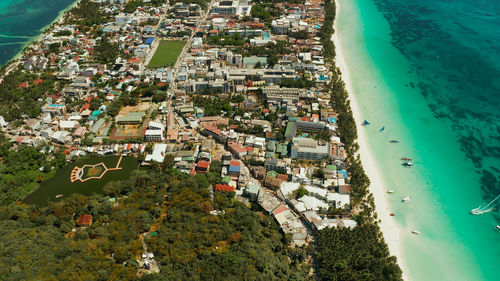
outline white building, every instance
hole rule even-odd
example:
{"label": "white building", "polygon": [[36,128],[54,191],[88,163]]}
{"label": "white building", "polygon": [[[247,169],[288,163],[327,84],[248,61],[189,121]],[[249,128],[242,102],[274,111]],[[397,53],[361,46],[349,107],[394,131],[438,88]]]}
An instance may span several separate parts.
{"label": "white building", "polygon": [[215,14],[231,16],[237,16],[241,17],[246,16],[250,16],[251,10],[251,5],[248,0],[221,0],[214,3],[211,10],[211,14]]}
{"label": "white building", "polygon": [[153,148],[153,150],[152,154],[147,154],[145,160],[147,162],[151,162],[153,161],[161,163],[164,161],[165,153],[167,148],[167,144],[155,144]]}
{"label": "white building", "polygon": [[161,130],[157,130],[147,129],[144,136],[146,142],[157,142],[162,141],[164,140],[163,131]]}
{"label": "white building", "polygon": [[323,145],[319,144],[316,140],[309,138],[298,138],[294,137],[292,146],[291,151],[291,159],[317,160],[321,160],[329,157],[330,153],[330,148],[328,143]]}

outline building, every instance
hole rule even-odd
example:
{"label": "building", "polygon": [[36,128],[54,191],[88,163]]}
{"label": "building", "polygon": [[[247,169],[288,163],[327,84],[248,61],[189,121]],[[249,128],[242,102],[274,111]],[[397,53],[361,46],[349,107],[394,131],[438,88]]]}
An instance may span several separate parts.
{"label": "building", "polygon": [[142,123],[142,119],[145,114],[145,112],[131,112],[126,116],[118,116],[116,119],[117,124],[122,125],[135,125],[140,124]]}
{"label": "building", "polygon": [[208,172],[210,167],[210,162],[204,161],[199,161],[196,166],[196,171],[199,172]]}
{"label": "building", "polygon": [[144,140],[147,142],[159,142],[164,140],[163,131],[161,130],[157,130],[147,129],[145,132],[144,136]]}
{"label": "building", "polygon": [[263,93],[266,97],[268,103],[279,103],[286,102],[289,104],[294,104],[298,102],[301,97],[305,97],[307,94],[305,89],[293,88],[281,88],[278,86],[269,86],[262,89]]}
{"label": "building", "polygon": [[221,130],[215,127],[208,125],[204,127],[201,133],[206,136],[210,136],[221,143],[224,139],[224,137]]}
{"label": "building", "polygon": [[92,215],[88,214],[83,214],[78,218],[77,223],[80,226],[90,226],[92,223]]}
{"label": "building", "polygon": [[248,0],[221,0],[223,1],[218,1],[214,3],[210,12],[212,14],[216,14],[228,16],[250,16],[251,9],[251,5]]}
{"label": "building", "polygon": [[42,113],[49,113],[52,115],[62,115],[66,113],[66,109],[65,105],[61,104],[48,104],[42,107]]}
{"label": "building", "polygon": [[329,144],[328,143],[321,145],[316,140],[309,138],[300,138],[294,137],[292,142],[291,153],[291,159],[314,160],[321,160],[327,158],[329,158],[330,154]]}
{"label": "building", "polygon": [[164,161],[165,153],[167,148],[167,144],[155,144],[153,148],[153,150],[152,154],[147,154],[145,160],[145,162],[151,162],[153,161],[161,163]]}
{"label": "building", "polygon": [[264,166],[267,172],[268,171],[275,171],[279,173],[285,173],[287,172],[287,168],[286,164],[282,160],[276,159],[269,159],[265,161]]}

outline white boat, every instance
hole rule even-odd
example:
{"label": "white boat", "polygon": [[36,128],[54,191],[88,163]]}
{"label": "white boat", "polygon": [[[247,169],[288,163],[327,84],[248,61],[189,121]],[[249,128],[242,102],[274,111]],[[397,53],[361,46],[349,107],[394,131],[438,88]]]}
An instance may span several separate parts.
{"label": "white boat", "polygon": [[413,167],[413,163],[408,161],[404,161],[402,164],[402,166],[407,167]]}
{"label": "white boat", "polygon": [[387,193],[394,193],[394,191],[392,190],[388,190]]}
{"label": "white boat", "polygon": [[411,198],[407,196],[408,197],[405,197],[400,201],[404,203],[405,202],[409,201]]}
{"label": "white boat", "polygon": [[496,229],[500,231],[500,225],[496,225]]}
{"label": "white boat", "polygon": [[419,231],[414,229],[415,230],[410,231],[414,234],[418,234],[417,235],[421,233]]}

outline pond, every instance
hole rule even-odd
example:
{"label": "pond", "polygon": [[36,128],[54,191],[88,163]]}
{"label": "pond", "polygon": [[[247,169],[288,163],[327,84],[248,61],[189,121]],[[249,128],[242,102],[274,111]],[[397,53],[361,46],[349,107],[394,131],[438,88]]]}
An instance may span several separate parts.
{"label": "pond", "polygon": [[90,156],[76,161],[62,168],[51,178],[42,182],[39,188],[29,195],[23,202],[30,204],[45,205],[49,201],[54,201],[58,198],[66,198],[75,193],[86,195],[92,195],[93,193],[102,194],[104,185],[112,181],[128,179],[131,175],[132,171],[139,169],[139,160],[133,157],[109,156]]}

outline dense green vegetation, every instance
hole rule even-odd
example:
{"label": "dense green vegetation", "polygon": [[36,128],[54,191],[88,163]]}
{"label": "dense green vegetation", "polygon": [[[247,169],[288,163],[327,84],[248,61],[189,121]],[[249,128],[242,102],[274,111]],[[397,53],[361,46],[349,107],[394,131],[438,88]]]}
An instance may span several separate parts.
{"label": "dense green vegetation", "polygon": [[148,67],[159,67],[170,66],[176,63],[178,57],[182,51],[186,43],[187,42],[175,40],[173,41],[162,41],[158,47],[150,62],[149,63]]}
{"label": "dense green vegetation", "polygon": [[105,18],[104,13],[101,13],[99,9],[101,5],[100,3],[94,2],[90,0],[81,0],[76,7],[72,8],[69,12],[68,16],[65,18],[68,23],[76,24],[84,26],[91,26],[95,24],[100,24],[105,22]]}
{"label": "dense green vegetation", "polygon": [[[47,73],[42,73],[41,76],[31,73],[25,73],[21,71],[13,71],[4,77],[3,81],[0,85],[0,115],[4,117],[9,122],[21,119],[21,115],[25,114],[33,118],[39,116],[41,112],[41,102],[40,100],[45,98],[46,94],[56,94],[58,90],[62,89],[64,83],[56,82],[58,78]],[[45,80],[37,85],[32,82],[37,81],[38,78]],[[28,87],[21,87],[21,85],[26,82]]]}
{"label": "dense green vegetation", "polygon": [[237,33],[233,35],[219,35],[211,36],[207,38],[207,44],[225,46],[243,46],[248,41],[244,38],[243,38],[241,34]]}
{"label": "dense green vegetation", "polygon": [[274,9],[273,4],[272,2],[268,2],[264,3],[260,2],[262,3],[257,3],[252,6],[252,8],[251,12],[252,18],[258,18],[263,22],[270,23],[273,18],[274,17],[279,16],[279,12],[275,7]]}
{"label": "dense green vegetation", "polygon": [[334,228],[322,230],[318,238],[318,252],[317,256],[318,268],[317,274],[320,280],[343,281],[397,281],[402,280],[401,276],[402,272],[397,263],[396,258],[389,255],[389,251],[377,226],[373,224],[366,224],[353,229],[343,228]]}
{"label": "dense green vegetation", "polygon": [[0,134],[0,205],[6,205],[24,198],[31,192],[37,188],[42,180],[49,178],[60,168],[66,164],[65,155],[59,152],[53,153],[49,156],[30,146],[24,145],[19,146],[14,150],[11,143],[5,138],[3,134]]}
{"label": "dense green vegetation", "polygon": [[105,64],[109,64],[114,63],[117,58],[119,54],[119,49],[118,44],[114,43],[111,43],[109,39],[105,36],[100,40],[100,42],[95,48],[95,57],[98,62]]}
{"label": "dense green vegetation", "polygon": [[[277,225],[271,217],[254,212],[233,198],[233,194],[215,192],[212,200],[208,186],[219,176],[210,174],[193,176],[186,175],[170,168],[171,160],[167,164],[153,166],[152,171],[139,173],[136,180],[120,181],[109,184],[105,189],[108,196],[116,197],[116,204],[109,201],[107,196],[96,195],[89,197],[76,195],[45,207],[11,204],[0,209],[0,276],[7,280],[135,280],[137,269],[136,257],[143,251],[139,234],[152,230],[158,235],[146,235],[144,239],[149,251],[153,252],[161,270],[159,274],[142,276],[142,280],[305,280],[309,270],[303,261],[307,257],[306,248],[291,249],[286,246],[288,238],[280,233]],[[91,226],[72,232],[76,219],[82,214],[93,214],[93,222]],[[219,215],[210,214],[211,210],[224,211]],[[72,234],[65,239],[67,233]]]}
{"label": "dense green vegetation", "polygon": [[138,7],[150,6],[154,6],[156,7],[161,6],[161,5],[166,3],[166,1],[164,0],[152,0],[145,2],[146,1],[136,0],[132,0],[127,3],[123,10],[124,13],[132,13],[136,11]]}

